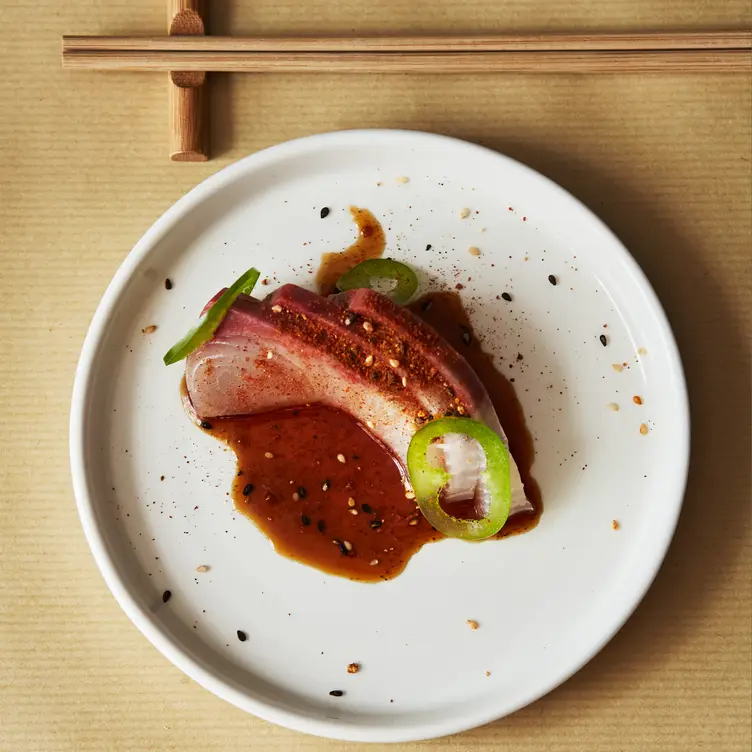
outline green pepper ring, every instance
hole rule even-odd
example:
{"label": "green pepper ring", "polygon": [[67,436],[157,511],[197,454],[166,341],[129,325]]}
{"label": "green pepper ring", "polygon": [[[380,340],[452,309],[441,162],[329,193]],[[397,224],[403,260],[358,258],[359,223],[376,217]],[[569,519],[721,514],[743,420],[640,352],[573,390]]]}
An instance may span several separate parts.
{"label": "green pepper ring", "polygon": [[396,280],[396,286],[386,295],[399,304],[404,304],[412,297],[418,286],[418,280],[414,271],[407,265],[389,258],[367,259],[358,264],[339,278],[337,282],[337,288],[341,291],[364,288],[371,289],[371,278],[382,278]]}
{"label": "green pepper ring", "polygon": [[[447,417],[427,423],[413,436],[407,452],[408,473],[419,508],[427,520],[434,528],[448,536],[468,540],[481,540],[492,536],[501,530],[508,517],[511,505],[510,461],[508,449],[500,437],[483,423],[469,418]],[[479,520],[459,519],[445,512],[439,504],[440,493],[451,477],[446,471],[429,463],[426,456],[428,448],[434,439],[451,433],[464,435],[477,440],[485,454],[486,468],[482,474],[482,479],[488,490],[491,500],[487,515]]]}
{"label": "green pepper ring", "polygon": [[253,267],[238,278],[215,302],[195,326],[164,355],[163,360],[166,366],[181,361],[211,338],[231,306],[240,294],[251,294],[261,273]]}

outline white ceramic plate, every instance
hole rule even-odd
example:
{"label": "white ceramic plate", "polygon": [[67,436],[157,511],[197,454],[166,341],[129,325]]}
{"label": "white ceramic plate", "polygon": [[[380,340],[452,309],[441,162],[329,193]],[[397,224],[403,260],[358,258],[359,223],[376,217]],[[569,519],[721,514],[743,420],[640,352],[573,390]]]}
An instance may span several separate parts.
{"label": "white ceramic plate", "polygon": [[[515,161],[468,143],[415,132],[359,131],[311,137],[265,150],[223,170],[194,189],[155,223],[126,259],[102,299],[83,348],[72,402],[71,447],[74,487],[86,536],[108,585],[132,621],[163,654],[207,689],[259,717],[302,731],[348,740],[404,741],[450,734],[495,720],[535,700],[577,671],[612,637],[642,598],[663,559],[680,510],[688,462],[688,406],[682,370],[674,339],[656,297],[636,263],[604,225],[564,190]],[[186,419],[177,394],[182,366],[163,367],[161,355],[189,327],[210,295],[254,264],[274,283],[310,283],[322,252],[342,249],[355,238],[349,205],[367,207],[383,220],[390,254],[453,286],[460,281],[477,330],[515,384],[536,443],[535,477],[541,486],[545,509],[538,529],[518,537],[476,545],[451,540],[426,546],[393,581],[366,585],[332,577],[277,555],[251,522],[235,512],[229,495],[235,458]],[[354,676],[344,670],[354,660],[364,667]],[[480,622],[476,632],[465,626],[468,618]],[[496,297],[505,291],[514,296],[511,304]],[[151,336],[141,333],[151,323],[159,327]],[[236,638],[238,628],[248,633],[247,643]]]}

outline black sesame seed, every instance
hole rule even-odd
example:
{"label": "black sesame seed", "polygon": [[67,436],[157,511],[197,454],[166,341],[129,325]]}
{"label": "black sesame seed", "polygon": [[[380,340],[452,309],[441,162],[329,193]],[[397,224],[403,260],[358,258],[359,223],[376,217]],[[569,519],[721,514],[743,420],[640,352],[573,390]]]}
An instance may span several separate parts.
{"label": "black sesame seed", "polygon": [[337,541],[341,555],[346,556],[349,554],[348,550],[344,543],[342,542]]}
{"label": "black sesame seed", "polygon": [[422,309],[425,313],[426,312],[430,309],[433,303],[433,299],[427,299],[422,305]]}
{"label": "black sesame seed", "polygon": [[305,515],[301,515],[301,521],[304,526],[309,526],[310,524],[310,518]]}
{"label": "black sesame seed", "polygon": [[299,488],[298,486],[298,493],[301,499],[306,498],[307,494],[307,491],[305,487],[300,486]]}
{"label": "black sesame seed", "polygon": [[239,641],[244,642],[247,640],[247,635],[244,631],[240,630],[237,630],[236,633],[239,640]]}
{"label": "black sesame seed", "polygon": [[372,509],[370,505],[366,503],[362,503],[362,509],[364,513],[370,514],[372,513]]}
{"label": "black sesame seed", "polygon": [[471,343],[472,339],[471,333],[467,327],[460,325],[460,328],[463,334],[461,335],[463,343],[467,346]]}
{"label": "black sesame seed", "polygon": [[322,519],[317,522],[317,528],[319,532],[323,533],[325,529],[325,523]]}
{"label": "black sesame seed", "polygon": [[599,339],[601,343],[604,347],[607,346],[607,342],[608,343],[606,335],[602,334],[599,337]]}
{"label": "black sesame seed", "polygon": [[432,245],[431,244],[427,244],[426,249],[426,251],[430,251],[432,247]]}
{"label": "black sesame seed", "polygon": [[244,487],[242,492],[244,496],[248,496],[252,493],[254,489],[254,485],[250,483],[249,483],[244,486]]}
{"label": "black sesame seed", "polygon": [[329,695],[335,697],[340,697],[344,695],[344,692],[341,690],[333,690],[329,692]]}
{"label": "black sesame seed", "polygon": [[372,520],[369,524],[369,525],[372,529],[376,529],[381,527],[384,521],[380,520]]}
{"label": "black sesame seed", "polygon": [[203,420],[200,422],[200,426],[202,429],[206,429],[208,430],[212,428],[212,424],[208,421]]}
{"label": "black sesame seed", "polygon": [[503,299],[508,302],[512,302],[512,298],[510,294],[505,292],[501,294],[502,299]]}
{"label": "black sesame seed", "polygon": [[165,590],[162,595],[162,599],[164,603],[168,602],[170,599],[172,594],[170,590]]}
{"label": "black sesame seed", "polygon": [[553,275],[548,275],[548,280],[550,283],[550,284],[555,286],[557,284],[557,280],[555,276]]}
{"label": "black sesame seed", "polygon": [[325,218],[329,215],[330,211],[331,210],[327,207],[323,207],[320,212],[320,216],[323,220]]}
{"label": "black sesame seed", "polygon": [[166,291],[167,290],[171,290],[173,286],[172,281],[168,278],[166,278],[164,283]]}

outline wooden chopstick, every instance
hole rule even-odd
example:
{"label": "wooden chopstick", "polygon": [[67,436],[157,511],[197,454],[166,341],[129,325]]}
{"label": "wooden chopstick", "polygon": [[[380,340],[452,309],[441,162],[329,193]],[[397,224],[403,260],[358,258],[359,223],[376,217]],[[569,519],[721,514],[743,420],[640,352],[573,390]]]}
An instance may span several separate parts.
{"label": "wooden chopstick", "polygon": [[[266,37],[244,38],[203,36],[203,20],[200,14],[201,0],[169,0],[169,37],[64,36],[62,42],[62,65],[69,70],[160,71],[170,72],[171,159],[193,161],[207,158],[199,137],[204,129],[200,105],[204,79],[206,72],[454,73],[544,73],[679,72],[752,72],[752,30],[625,33],[575,33],[514,35],[335,37]],[[188,24],[185,29],[176,24],[179,20]]]}
{"label": "wooden chopstick", "polygon": [[388,53],[295,52],[289,53],[263,52],[222,52],[111,50],[82,50],[63,52],[63,68],[83,70],[138,71],[273,72],[284,73],[318,72],[341,73],[473,73],[495,72],[528,73],[698,72],[752,72],[752,51],[740,49],[723,50],[567,51],[493,52],[434,52]]}
{"label": "wooden chopstick", "polygon": [[136,51],[149,52],[284,53],[430,53],[489,52],[614,51],[709,50],[752,49],[752,30],[723,31],[578,34],[484,35],[456,36],[391,36],[363,38],[341,37],[265,37],[247,38],[225,37],[95,37],[63,36],[63,54],[82,51]]}
{"label": "wooden chopstick", "polygon": [[107,70],[241,72],[332,72],[336,73],[393,72],[430,72],[461,73],[503,71],[510,72],[563,72],[752,71],[752,30],[715,32],[657,32],[634,34],[558,34],[349,38],[345,37],[251,38],[179,36],[165,37],[63,37],[63,66],[72,69]]}

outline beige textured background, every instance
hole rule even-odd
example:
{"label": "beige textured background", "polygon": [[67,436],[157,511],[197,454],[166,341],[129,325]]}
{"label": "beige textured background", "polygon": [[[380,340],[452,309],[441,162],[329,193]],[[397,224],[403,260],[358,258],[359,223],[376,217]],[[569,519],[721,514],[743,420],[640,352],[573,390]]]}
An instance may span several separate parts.
{"label": "beige textured background", "polygon": [[[752,749],[752,594],[750,530],[750,370],[752,222],[752,78],[748,75],[359,77],[313,76],[217,77],[213,82],[213,161],[196,167],[167,161],[166,78],[158,75],[65,73],[59,67],[59,36],[64,33],[161,33],[166,23],[163,0],[0,1],[0,408],[4,426],[0,436],[0,751],[66,750],[344,750],[356,747],[294,734],[249,717],[196,686],[158,654],[127,620],[103,584],[82,537],[69,484],[66,437],[69,397],[77,355],[94,308],[113,272],[136,240],[165,209],[198,181],[231,161],[278,141],[321,131],[354,127],[401,127],[432,130],[481,142],[522,160],[558,181],[593,208],[624,239],[655,285],[674,326],[687,370],[693,413],[693,459],[686,502],[674,544],[654,586],[630,622],[603,652],[567,684],[515,716],[459,737],[392,749],[564,751],[690,750],[737,751]],[[476,0],[464,3],[453,0],[240,0],[212,3],[211,30],[225,33],[677,28],[742,28],[752,23],[750,0]]]}

